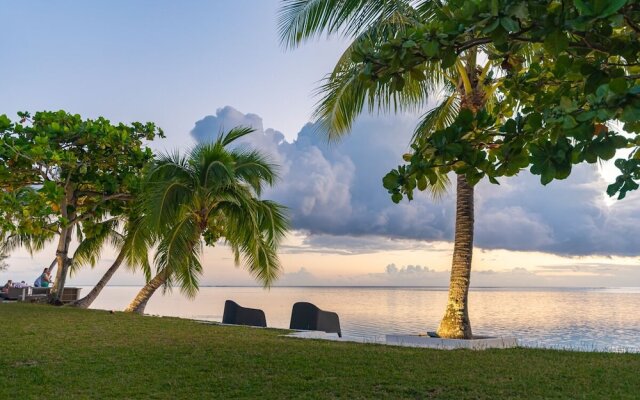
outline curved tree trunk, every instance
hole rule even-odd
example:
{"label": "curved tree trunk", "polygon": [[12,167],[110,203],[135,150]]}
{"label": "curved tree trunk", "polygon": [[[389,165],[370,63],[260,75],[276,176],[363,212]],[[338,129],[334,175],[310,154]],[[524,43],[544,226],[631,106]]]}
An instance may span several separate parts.
{"label": "curved tree trunk", "polygon": [[50,275],[57,264],[57,258],[54,258],[52,262],[48,268],[48,271]]}
{"label": "curved tree trunk", "polygon": [[71,306],[82,308],[88,308],[98,296],[109,281],[121,265],[125,257],[125,251],[126,250],[122,249],[113,263],[94,287],[87,295],[80,299],[72,303]]}
{"label": "curved tree trunk", "polygon": [[125,310],[125,312],[134,312],[139,314],[143,314],[148,301],[158,288],[166,282],[167,278],[165,271],[161,271],[152,279],[140,290],[138,294],[130,304]]}
{"label": "curved tree trunk", "polygon": [[457,175],[456,212],[455,237],[448,301],[446,311],[437,332],[440,337],[446,338],[469,339],[473,337],[468,312],[468,294],[470,283],[470,276],[472,260],[474,219],[474,188],[468,184],[464,175]]}

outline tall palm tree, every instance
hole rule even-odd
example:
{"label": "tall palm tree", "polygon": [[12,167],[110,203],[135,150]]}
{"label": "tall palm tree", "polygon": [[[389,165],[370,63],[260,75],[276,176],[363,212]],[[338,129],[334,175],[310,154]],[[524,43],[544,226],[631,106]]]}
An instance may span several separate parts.
{"label": "tall palm tree", "polygon": [[197,146],[185,157],[178,154],[168,154],[157,159],[148,176],[143,210],[145,215],[144,222],[157,237],[157,249],[154,258],[156,274],[141,290],[125,311],[143,313],[149,299],[157,289],[163,286],[169,290],[173,284],[178,284],[187,296],[194,296],[198,288],[198,277],[202,270],[200,259],[204,244],[213,245],[222,238],[234,253],[236,265],[243,264],[256,279],[268,287],[277,277],[281,269],[276,250],[289,226],[283,207],[277,203],[259,198],[265,185],[273,185],[276,178],[275,167],[259,152],[230,146],[237,140],[252,132],[251,128],[235,128],[224,134],[220,134],[215,142]]}
{"label": "tall palm tree", "polygon": [[[366,106],[369,111],[415,110],[425,107],[429,98],[435,97],[440,103],[425,114],[414,132],[414,138],[428,135],[451,124],[461,108],[467,108],[476,111],[492,103],[496,83],[488,78],[488,72],[493,65],[490,61],[483,66],[477,66],[478,48],[469,49],[452,67],[443,69],[439,63],[425,62],[423,72],[408,72],[400,78],[386,81],[380,80],[372,84],[359,79],[361,69],[356,51],[369,43],[379,43],[417,22],[422,22],[450,12],[439,2],[423,0],[282,0],[279,24],[282,43],[288,47],[296,47],[308,40],[324,33],[341,35],[352,41],[318,91],[322,96],[314,115],[324,128],[328,140],[337,140],[349,132],[353,122]],[[473,248],[474,208],[474,190],[463,175],[456,175],[456,216],[454,246],[448,302],[445,313],[437,331],[439,336],[449,338],[472,338],[472,332],[468,312],[468,295]],[[448,185],[446,171],[442,170],[436,182],[428,187],[432,194],[439,195]]]}

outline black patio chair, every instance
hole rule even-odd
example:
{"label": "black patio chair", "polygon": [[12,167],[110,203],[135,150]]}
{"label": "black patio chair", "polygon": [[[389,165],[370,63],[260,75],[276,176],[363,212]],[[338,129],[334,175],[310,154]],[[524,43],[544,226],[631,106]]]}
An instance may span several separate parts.
{"label": "black patio chair", "polygon": [[265,314],[262,310],[242,307],[233,301],[229,300],[226,300],[224,310],[222,323],[227,324],[263,327],[267,327]]}
{"label": "black patio chair", "polygon": [[338,315],[334,312],[323,311],[313,304],[306,302],[298,302],[293,305],[290,325],[290,329],[321,331],[329,333],[337,333],[339,337],[342,337],[339,319]]}

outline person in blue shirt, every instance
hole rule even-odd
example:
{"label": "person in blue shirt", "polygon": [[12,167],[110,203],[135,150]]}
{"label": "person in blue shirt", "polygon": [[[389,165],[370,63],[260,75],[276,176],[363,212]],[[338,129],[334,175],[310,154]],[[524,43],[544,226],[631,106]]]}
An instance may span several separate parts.
{"label": "person in blue shirt", "polygon": [[50,281],[50,276],[49,272],[47,268],[45,268],[42,274],[38,277],[34,283],[34,287],[49,287],[51,282]]}

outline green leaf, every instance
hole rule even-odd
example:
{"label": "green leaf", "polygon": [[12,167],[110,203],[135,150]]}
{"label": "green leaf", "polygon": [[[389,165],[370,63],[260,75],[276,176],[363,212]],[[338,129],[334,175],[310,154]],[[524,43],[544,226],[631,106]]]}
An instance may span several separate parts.
{"label": "green leaf", "polygon": [[412,40],[408,40],[404,42],[402,46],[404,48],[410,48],[418,46],[416,45],[418,44],[414,41]]}
{"label": "green leaf", "polygon": [[431,40],[427,42],[422,45],[422,49],[424,53],[427,57],[435,57],[439,52],[440,44],[436,41]]}
{"label": "green leaf", "polygon": [[563,129],[571,129],[576,127],[577,125],[577,123],[575,119],[570,115],[566,115],[563,119],[563,123],[562,125]]}
{"label": "green leaf", "polygon": [[544,43],[544,48],[552,54],[557,55],[567,49],[569,44],[569,40],[565,32],[561,30],[556,30],[551,33],[545,38]]}
{"label": "green leaf", "polygon": [[632,122],[632,123],[637,121],[640,120],[640,108],[633,106],[635,105],[629,104],[624,108],[622,113],[619,119],[623,122]]}
{"label": "green leaf", "polygon": [[500,19],[498,18],[496,18],[488,25],[483,28],[482,33],[488,34],[489,33],[493,32],[500,24]]}
{"label": "green leaf", "polygon": [[527,5],[528,5],[526,1],[521,1],[517,3],[512,5],[508,8],[508,15],[513,16],[521,20],[525,20],[529,18],[529,13]]}
{"label": "green leaf", "polygon": [[556,175],[556,171],[555,167],[551,164],[548,164],[543,167],[541,177],[541,182],[543,185],[547,185],[549,183],[554,179]]}
{"label": "green leaf", "polygon": [[509,119],[504,123],[503,128],[502,130],[507,133],[511,134],[515,134],[517,130],[517,126],[516,122],[512,119]]}
{"label": "green leaf", "polygon": [[599,17],[606,17],[611,15],[618,11],[621,8],[627,3],[627,0],[608,0],[605,2],[600,2],[601,5],[603,3],[607,5],[601,10],[596,10],[596,13],[597,11]]}
{"label": "green leaf", "polygon": [[467,126],[471,124],[473,122],[474,116],[473,112],[469,109],[468,108],[464,108],[459,111],[458,118],[457,118],[459,122],[463,125]]}
{"label": "green leaf", "polygon": [[620,78],[616,78],[611,80],[609,83],[609,87],[611,91],[617,94],[622,94],[626,92],[627,90],[627,84],[626,79],[625,79],[621,77]]}
{"label": "green leaf", "polygon": [[617,181],[613,183],[608,186],[606,191],[609,196],[614,196],[619,190],[622,186],[624,182],[624,179],[620,176],[615,180]]}
{"label": "green leaf", "polygon": [[580,113],[576,116],[576,120],[580,122],[583,122],[591,120],[595,117],[596,113],[593,111],[585,111]]}
{"label": "green leaf", "polygon": [[397,188],[400,184],[399,180],[400,176],[396,170],[390,172],[383,177],[383,186],[388,190],[392,190]]}
{"label": "green leaf", "polygon": [[428,185],[428,181],[426,177],[427,176],[422,175],[418,180],[417,178],[417,188],[421,191],[427,190],[426,189]]}
{"label": "green leaf", "polygon": [[391,198],[393,202],[397,204],[401,201],[403,197],[401,193],[397,192],[396,192],[392,194]]}
{"label": "green leaf", "polygon": [[457,59],[457,55],[454,50],[452,52],[450,48],[443,56],[441,62],[441,67],[444,69],[448,68],[454,65]]}
{"label": "green leaf", "polygon": [[517,32],[519,29],[519,23],[511,18],[509,17],[503,17],[501,18],[500,19],[500,23],[507,32]]}
{"label": "green leaf", "polygon": [[595,154],[600,158],[604,160],[608,160],[614,157],[616,153],[616,148],[613,141],[605,140],[606,141],[598,142],[594,143],[592,147]]}
{"label": "green leaf", "polygon": [[582,0],[574,0],[574,5],[578,11],[581,15],[589,16],[593,14],[593,9],[592,9],[590,4],[589,3]]}
{"label": "green leaf", "polygon": [[555,179],[562,180],[567,178],[571,173],[572,168],[571,163],[567,162],[568,163],[563,163],[557,166],[556,169]]}
{"label": "green leaf", "polygon": [[534,130],[539,130],[542,126],[542,115],[539,113],[534,112],[530,114],[526,117],[526,121],[529,126]]}
{"label": "green leaf", "polygon": [[7,114],[3,114],[1,115],[0,116],[0,131],[7,129],[11,126],[11,122],[9,118],[5,115]]}

